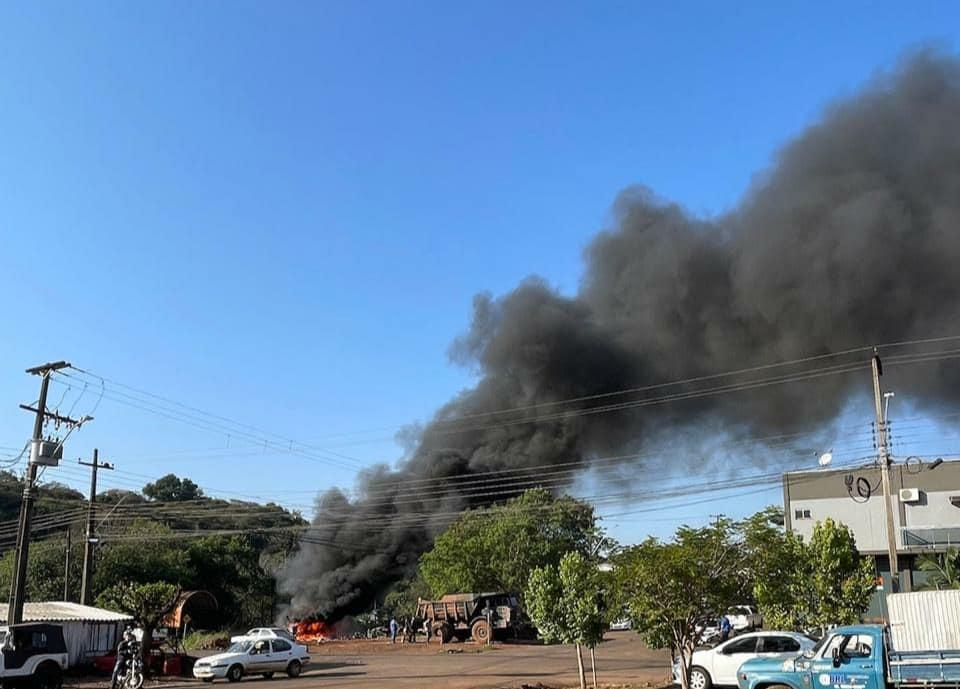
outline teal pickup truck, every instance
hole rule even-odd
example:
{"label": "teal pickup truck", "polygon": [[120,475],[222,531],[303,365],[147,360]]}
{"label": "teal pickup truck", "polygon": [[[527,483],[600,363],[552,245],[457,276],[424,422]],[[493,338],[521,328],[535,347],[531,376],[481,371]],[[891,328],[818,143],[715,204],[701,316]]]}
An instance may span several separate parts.
{"label": "teal pickup truck", "polygon": [[737,672],[738,689],[889,689],[897,687],[950,687],[960,689],[960,591],[932,591],[920,593],[894,594],[888,597],[891,625],[860,625],[840,627],[830,630],[812,650],[793,658],[778,660],[759,658],[746,661]]}

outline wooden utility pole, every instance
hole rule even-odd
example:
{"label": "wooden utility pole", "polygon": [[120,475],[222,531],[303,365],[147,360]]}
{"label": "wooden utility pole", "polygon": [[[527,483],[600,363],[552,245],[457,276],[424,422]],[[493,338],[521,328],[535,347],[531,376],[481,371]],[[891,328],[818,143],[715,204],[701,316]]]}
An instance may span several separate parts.
{"label": "wooden utility pole", "polygon": [[90,605],[90,591],[92,584],[93,550],[96,543],[94,519],[95,521],[95,509],[97,490],[97,475],[98,469],[113,470],[113,464],[99,462],[98,449],[93,449],[93,462],[86,462],[78,460],[79,464],[91,467],[91,479],[86,530],[80,604],[85,605]]}
{"label": "wooden utility pole", "polygon": [[890,466],[891,462],[888,449],[887,425],[883,409],[880,379],[882,372],[882,365],[876,349],[872,361],[872,370],[875,404],[877,435],[878,462],[880,467],[885,510],[888,552],[891,577],[891,585],[893,593],[899,591],[899,573],[898,558],[891,493]]}
{"label": "wooden utility pole", "polygon": [[43,435],[44,423],[48,417],[77,425],[81,423],[46,412],[46,406],[50,377],[53,372],[69,366],[64,360],[27,369],[28,374],[41,376],[41,383],[39,399],[36,407],[20,406],[35,413],[35,423],[30,448],[30,457],[24,483],[21,501],[14,558],[14,568],[10,592],[7,621],[8,625],[21,624],[26,592],[26,580],[35,485],[39,463],[43,454]]}
{"label": "wooden utility pole", "polygon": [[64,570],[64,589],[63,600],[69,603],[70,583],[71,549],[72,544],[71,530],[68,526],[66,533],[65,565]]}

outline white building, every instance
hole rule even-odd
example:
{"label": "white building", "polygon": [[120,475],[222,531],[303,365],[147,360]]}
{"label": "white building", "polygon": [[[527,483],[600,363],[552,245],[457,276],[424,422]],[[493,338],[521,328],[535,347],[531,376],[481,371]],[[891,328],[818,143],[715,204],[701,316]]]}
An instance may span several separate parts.
{"label": "white building", "polygon": [[[886,527],[886,516],[879,466],[858,469],[848,468],[826,469],[786,473],[783,477],[784,509],[786,527],[809,541],[815,524],[829,517],[851,528],[860,553],[875,556],[879,573],[883,578],[885,591],[890,592],[890,575]],[[960,461],[924,462],[895,462],[890,471],[892,501],[901,591],[911,591],[922,583],[925,573],[917,570],[916,563],[918,555],[960,546]],[[878,595],[869,616],[881,617],[880,599]]]}
{"label": "white building", "polygon": [[[28,602],[24,604],[23,622],[50,622],[62,626],[69,659],[69,667],[86,664],[95,657],[116,648],[125,626],[133,621],[131,616],[94,607],[67,602]],[[6,620],[8,606],[0,603],[0,617]]]}

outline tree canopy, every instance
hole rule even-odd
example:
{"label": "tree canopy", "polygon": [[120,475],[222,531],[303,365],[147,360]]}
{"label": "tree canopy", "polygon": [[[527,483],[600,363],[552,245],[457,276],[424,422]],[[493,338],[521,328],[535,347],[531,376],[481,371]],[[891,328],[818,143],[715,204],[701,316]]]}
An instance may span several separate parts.
{"label": "tree canopy", "polygon": [[601,544],[602,534],[597,526],[592,506],[567,496],[555,497],[547,489],[531,489],[501,506],[477,509],[465,512],[435,540],[434,548],[420,558],[420,574],[433,594],[438,597],[449,593],[487,591],[508,591],[523,594],[531,571],[542,565],[558,565],[565,553],[574,552],[589,555]]}
{"label": "tree canopy", "polygon": [[627,611],[635,628],[649,645],[656,648],[670,648],[679,654],[682,668],[681,683],[683,689],[688,689],[690,663],[693,651],[699,640],[696,625],[705,617],[724,610],[734,602],[740,600],[743,589],[741,572],[744,559],[735,522],[721,517],[711,526],[696,529],[684,526],[678,529],[673,540],[666,543],[652,537],[638,545],[624,549],[615,559],[615,574],[620,603]]}
{"label": "tree canopy", "polygon": [[191,480],[187,478],[182,479],[171,473],[164,476],[151,483],[145,485],[142,492],[148,499],[163,502],[181,502],[192,501],[204,497],[203,491]]}
{"label": "tree canopy", "polygon": [[769,625],[779,628],[806,631],[825,628],[830,625],[856,623],[867,608],[875,586],[876,574],[873,560],[858,553],[853,535],[849,528],[829,518],[816,524],[809,544],[793,533],[783,533],[780,540],[772,545],[768,560],[777,559],[777,570],[775,574],[756,578],[754,594],[765,620]]}
{"label": "tree canopy", "polygon": [[585,684],[581,647],[586,646],[592,650],[602,640],[605,628],[604,604],[604,584],[595,558],[589,558],[578,552],[572,551],[562,557],[559,566],[549,565],[535,569],[530,575],[526,592],[527,609],[542,638],[548,643],[566,643],[575,645],[577,654],[581,689],[585,689]]}

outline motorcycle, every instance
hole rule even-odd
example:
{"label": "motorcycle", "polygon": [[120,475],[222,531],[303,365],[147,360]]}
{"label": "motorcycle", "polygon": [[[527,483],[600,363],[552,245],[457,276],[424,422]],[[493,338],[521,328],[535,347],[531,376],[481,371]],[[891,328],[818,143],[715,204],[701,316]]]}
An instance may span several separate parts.
{"label": "motorcycle", "polygon": [[144,680],[142,654],[139,645],[135,645],[131,657],[126,660],[114,684],[113,689],[139,689],[143,686]]}

